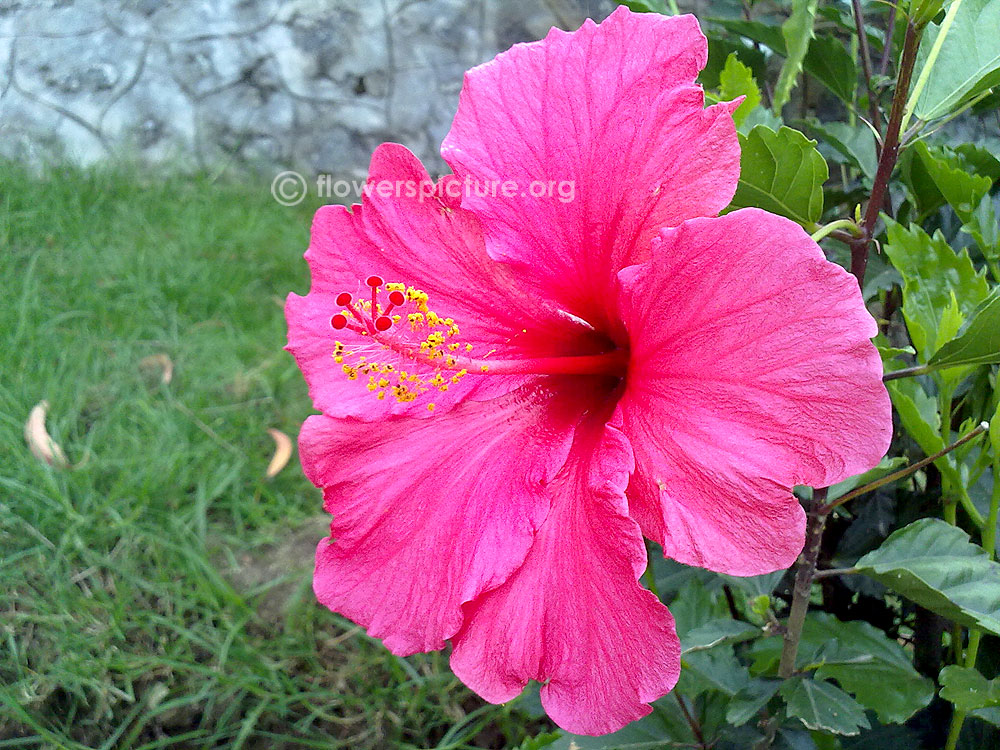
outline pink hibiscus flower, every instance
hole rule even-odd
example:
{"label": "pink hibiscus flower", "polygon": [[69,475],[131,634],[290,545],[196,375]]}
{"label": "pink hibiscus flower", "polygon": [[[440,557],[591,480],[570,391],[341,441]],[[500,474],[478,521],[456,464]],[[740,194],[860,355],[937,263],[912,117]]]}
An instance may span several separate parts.
{"label": "pink hibiscus flower", "polygon": [[[706,43],[693,16],[637,15],[621,7],[604,22],[516,47],[467,74],[457,115],[441,152],[455,172],[434,185],[417,159],[401,145],[385,144],[375,151],[362,206],[324,206],[316,215],[307,254],[313,282],[307,297],[288,297],[289,344],[321,414],[307,418],[299,439],[305,473],[323,492],[332,535],[318,544],[314,588],[321,603],[359,623],[399,655],[453,646],[451,666],[464,682],[490,702],[510,701],[531,680],[540,680],[542,705],[560,726],[575,733],[606,734],[643,715],[679,678],[679,645],[670,613],[638,580],[647,565],[643,534],[677,561],[735,575],[753,575],[788,567],[804,545],[804,512],[790,491],[794,484],[825,486],[872,467],[887,449],[892,423],[878,355],[868,338],[877,332],[852,276],[829,262],[800,226],[755,208],[716,217],[735,193],[740,158],[729,102],[703,109],[703,92],[693,81],[706,61]],[[573,199],[533,186],[573,185]],[[486,189],[505,180],[519,189]]]}

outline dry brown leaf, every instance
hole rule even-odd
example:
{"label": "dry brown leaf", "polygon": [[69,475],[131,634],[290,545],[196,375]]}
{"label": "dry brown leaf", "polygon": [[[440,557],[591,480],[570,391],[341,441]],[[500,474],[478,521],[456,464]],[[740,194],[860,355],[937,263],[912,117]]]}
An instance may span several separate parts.
{"label": "dry brown leaf", "polygon": [[284,433],[276,429],[270,428],[268,432],[274,440],[276,445],[275,451],[266,471],[266,478],[270,479],[277,475],[287,464],[292,454],[293,447],[291,439]]}
{"label": "dry brown leaf", "polygon": [[144,370],[152,370],[157,369],[161,371],[160,380],[161,384],[166,385],[172,381],[173,365],[172,361],[168,355],[163,353],[158,354],[150,355],[140,360],[139,367]]}
{"label": "dry brown leaf", "polygon": [[69,468],[69,464],[61,448],[51,437],[47,431],[45,424],[48,402],[44,400],[33,406],[26,423],[24,433],[25,439],[33,455],[38,459],[54,467],[63,469]]}

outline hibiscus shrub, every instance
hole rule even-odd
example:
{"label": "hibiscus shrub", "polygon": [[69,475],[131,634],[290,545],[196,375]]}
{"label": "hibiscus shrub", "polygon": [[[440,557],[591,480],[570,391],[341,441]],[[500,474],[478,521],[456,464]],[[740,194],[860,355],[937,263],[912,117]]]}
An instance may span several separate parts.
{"label": "hibiscus shrub", "polygon": [[740,12],[684,16],[661,1],[626,3],[604,20],[513,48],[467,74],[453,125],[441,148],[451,173],[435,181],[403,145],[378,147],[360,206],[320,208],[306,257],[313,276],[308,295],[288,298],[289,343],[319,413],[305,421],[299,440],[304,472],[322,491],[332,530],[317,546],[314,588],[319,600],[401,655],[447,648],[455,675],[486,700],[550,718],[561,730],[532,739],[525,747],[853,748],[876,738],[884,748],[990,747],[1000,743],[1000,566],[995,559],[1000,496],[1000,409],[995,388],[1000,352],[1000,244],[994,187],[1000,178],[997,132],[964,144],[960,136],[993,121],[1000,101],[1000,0],[746,3]]}

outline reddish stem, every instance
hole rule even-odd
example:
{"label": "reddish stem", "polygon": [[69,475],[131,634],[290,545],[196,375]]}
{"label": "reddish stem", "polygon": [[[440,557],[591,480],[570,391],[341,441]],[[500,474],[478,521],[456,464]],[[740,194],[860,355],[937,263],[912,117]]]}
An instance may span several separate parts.
{"label": "reddish stem", "polygon": [[882,147],[871,194],[861,226],[863,231],[862,236],[851,241],[851,271],[862,288],[867,265],[868,253],[880,211],[886,198],[890,178],[897,161],[900,147],[899,132],[920,41],[921,33],[912,23],[908,22],[905,36],[898,77],[892,103],[889,120]]}

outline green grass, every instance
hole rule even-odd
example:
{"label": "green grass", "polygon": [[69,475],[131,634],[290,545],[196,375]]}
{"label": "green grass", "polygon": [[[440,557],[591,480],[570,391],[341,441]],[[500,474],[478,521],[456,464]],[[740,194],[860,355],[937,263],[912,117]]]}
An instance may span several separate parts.
{"label": "green grass", "polygon": [[[304,260],[311,207],[283,208],[271,200],[266,178],[238,181],[147,174],[128,168],[91,171],[55,168],[37,176],[9,163],[0,163],[0,747],[115,748],[358,748],[508,746],[521,741],[526,720],[511,708],[486,706],[449,673],[443,653],[398,660],[345,620],[315,604],[310,587],[312,549],[325,532],[318,493],[304,478],[295,459],[271,482],[262,478],[273,448],[267,427],[293,435],[310,409],[305,387],[284,345],[283,297],[309,286]],[[75,468],[56,470],[31,456],[22,433],[31,406],[44,399],[50,403],[48,428]],[[175,372],[166,386],[141,360],[156,353],[169,356]]]}

